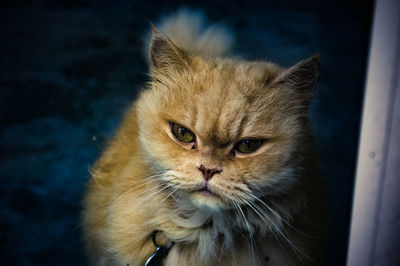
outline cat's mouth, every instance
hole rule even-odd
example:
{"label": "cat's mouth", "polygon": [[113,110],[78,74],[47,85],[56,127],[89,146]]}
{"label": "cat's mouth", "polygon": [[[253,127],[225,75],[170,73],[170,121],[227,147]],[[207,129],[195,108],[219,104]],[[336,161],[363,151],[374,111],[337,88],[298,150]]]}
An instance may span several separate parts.
{"label": "cat's mouth", "polygon": [[199,189],[194,190],[194,192],[200,193],[201,195],[208,196],[220,196],[209,186],[208,182],[204,182],[206,183],[203,183]]}
{"label": "cat's mouth", "polygon": [[210,190],[207,188],[202,188],[196,191],[203,195],[207,196],[211,196],[215,194]]}
{"label": "cat's mouth", "polygon": [[219,210],[221,208],[226,208],[225,204],[226,200],[225,201],[224,196],[215,186],[211,185],[207,182],[203,182],[192,189],[190,192],[191,197],[195,204],[196,205],[200,207],[205,207],[210,208],[215,210]]}

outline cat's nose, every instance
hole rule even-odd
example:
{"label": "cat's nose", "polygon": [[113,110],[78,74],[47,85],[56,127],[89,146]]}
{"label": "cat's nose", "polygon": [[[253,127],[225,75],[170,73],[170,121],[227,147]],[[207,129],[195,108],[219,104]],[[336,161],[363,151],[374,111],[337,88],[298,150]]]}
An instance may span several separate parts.
{"label": "cat's nose", "polygon": [[222,168],[214,169],[205,167],[202,165],[201,164],[198,168],[202,173],[205,181],[209,181],[213,176],[215,174],[222,172]]}

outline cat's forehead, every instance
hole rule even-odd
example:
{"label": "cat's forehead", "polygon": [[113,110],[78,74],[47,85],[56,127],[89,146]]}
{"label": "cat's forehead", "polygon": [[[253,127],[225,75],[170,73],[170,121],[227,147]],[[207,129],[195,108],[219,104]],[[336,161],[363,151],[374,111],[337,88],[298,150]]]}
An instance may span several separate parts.
{"label": "cat's forehead", "polygon": [[208,62],[207,61],[203,61],[194,68],[192,73],[188,74],[193,76],[193,81],[200,83],[201,90],[206,90],[210,95],[220,91],[227,93],[237,90],[237,93],[251,97],[263,91],[266,86],[280,73],[281,68],[274,64],[265,62],[254,62],[240,61],[224,59]]}
{"label": "cat's forehead", "polygon": [[180,122],[191,128],[203,141],[217,143],[221,145],[245,137],[262,137],[266,135],[272,130],[270,125],[265,125],[268,118],[265,109],[268,102],[268,89],[265,88],[265,84],[272,75],[275,75],[276,70],[268,72],[267,66],[261,63],[245,64],[232,64],[228,61],[215,66],[207,71],[203,71],[199,73],[193,73],[189,83],[180,85],[187,92],[181,96],[184,103],[179,111]]}
{"label": "cat's forehead", "polygon": [[266,109],[258,109],[251,105],[246,97],[234,98],[227,94],[226,96],[219,99],[214,99],[200,98],[197,102],[193,102],[194,107],[190,113],[188,121],[195,132],[201,137],[203,141],[212,142],[221,145],[244,138],[258,138],[265,137],[273,131],[272,125],[268,125],[268,115],[263,111]]}

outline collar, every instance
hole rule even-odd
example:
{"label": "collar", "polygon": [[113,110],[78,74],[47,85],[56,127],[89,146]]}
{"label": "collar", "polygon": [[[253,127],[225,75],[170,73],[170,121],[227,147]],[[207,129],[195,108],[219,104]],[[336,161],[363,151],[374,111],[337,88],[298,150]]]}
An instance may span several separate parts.
{"label": "collar", "polygon": [[164,258],[168,255],[170,250],[174,244],[174,242],[169,243],[165,246],[158,245],[157,240],[157,235],[158,233],[162,233],[162,231],[156,230],[152,232],[152,241],[156,248],[155,252],[148,258],[144,266],[161,266],[161,263]]}

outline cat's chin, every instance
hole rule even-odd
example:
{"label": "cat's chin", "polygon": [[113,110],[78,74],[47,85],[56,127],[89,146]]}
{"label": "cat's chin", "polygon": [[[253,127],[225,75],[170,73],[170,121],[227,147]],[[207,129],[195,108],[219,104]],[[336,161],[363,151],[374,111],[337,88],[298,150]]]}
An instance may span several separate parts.
{"label": "cat's chin", "polygon": [[199,190],[193,191],[189,194],[194,204],[199,208],[205,208],[213,210],[227,209],[228,207],[224,202],[224,201],[221,196],[209,190],[205,190],[201,189]]}

